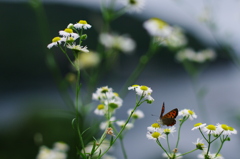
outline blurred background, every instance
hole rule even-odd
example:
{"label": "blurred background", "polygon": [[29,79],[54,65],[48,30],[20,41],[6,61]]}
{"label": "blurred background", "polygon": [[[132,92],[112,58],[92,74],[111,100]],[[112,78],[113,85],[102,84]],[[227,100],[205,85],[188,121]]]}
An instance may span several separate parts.
{"label": "blurred background", "polygon": [[[136,122],[133,129],[128,132],[124,140],[129,159],[144,159],[149,158],[154,159],[161,158],[163,151],[153,142],[146,138],[147,127],[156,121],[160,112],[162,101],[166,106],[166,112],[176,107],[180,110],[186,108],[194,110],[198,117],[195,121],[187,121],[182,130],[182,138],[179,145],[179,152],[184,152],[194,149],[193,144],[201,133],[191,131],[194,124],[200,122],[205,122],[209,124],[225,123],[239,130],[240,83],[240,47],[239,43],[240,39],[240,0],[225,1],[201,0],[196,1],[186,0],[148,0],[142,12],[125,14],[111,24],[112,29],[120,34],[129,34],[135,41],[137,46],[133,55],[120,54],[116,64],[107,72],[103,74],[104,78],[97,83],[98,87],[107,85],[118,92],[137,64],[138,60],[147,50],[150,38],[143,26],[143,22],[153,17],[159,18],[170,24],[179,26],[184,30],[188,40],[188,45],[197,50],[208,48],[213,48],[217,54],[216,60],[210,63],[201,74],[198,80],[199,87],[204,88],[207,93],[203,100],[208,116],[208,122],[201,118],[191,79],[180,63],[176,61],[173,51],[163,47],[148,64],[136,82],[141,85],[147,85],[153,89],[152,97],[156,100],[152,105],[144,104],[140,108],[145,114],[145,118]],[[70,147],[68,158],[75,158],[76,151],[74,145],[76,139],[71,126],[72,115],[67,113],[68,107],[61,97],[53,69],[49,64],[49,52],[46,47],[57,34],[59,30],[63,29],[70,23],[75,23],[82,19],[86,19],[93,28],[87,31],[88,39],[85,43],[89,49],[96,49],[100,28],[102,21],[100,9],[100,0],[44,0],[41,8],[36,1],[12,0],[0,0],[0,33],[1,37],[0,80],[0,159],[29,159],[36,158],[41,144],[51,147],[54,142],[61,141],[67,143]],[[240,142],[239,135],[233,135],[230,142],[226,143],[220,153],[226,158],[237,159]],[[51,53],[56,61],[62,76],[66,75],[71,69],[69,63],[63,54],[56,49]],[[134,92],[129,92],[124,99],[123,107],[117,111],[116,116],[121,119],[127,119],[126,111],[134,106],[135,98]],[[207,14],[214,22],[214,30],[199,20]],[[120,148],[117,144],[111,153],[119,159],[123,158]],[[193,158],[201,152],[194,153],[183,158]],[[178,134],[175,134],[170,142],[175,143]],[[91,117],[95,120],[101,119],[91,113]]]}

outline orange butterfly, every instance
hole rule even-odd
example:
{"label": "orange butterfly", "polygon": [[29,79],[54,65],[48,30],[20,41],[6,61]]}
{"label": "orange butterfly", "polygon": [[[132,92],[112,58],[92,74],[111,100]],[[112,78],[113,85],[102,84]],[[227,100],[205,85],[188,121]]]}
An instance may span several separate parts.
{"label": "orange butterfly", "polygon": [[165,110],[165,106],[164,101],[163,103],[160,116],[160,121],[162,125],[172,126],[176,124],[176,120],[175,119],[178,115],[178,109],[176,108],[172,110],[164,115],[163,114]]}

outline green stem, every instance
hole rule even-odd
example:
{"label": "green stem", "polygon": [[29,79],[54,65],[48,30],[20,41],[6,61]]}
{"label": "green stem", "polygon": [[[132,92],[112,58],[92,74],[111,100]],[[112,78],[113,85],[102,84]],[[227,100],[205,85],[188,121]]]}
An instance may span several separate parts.
{"label": "green stem", "polygon": [[120,139],[120,143],[121,147],[124,157],[124,159],[127,159],[128,158],[126,152],[123,142],[123,137],[118,138]]}
{"label": "green stem", "polygon": [[178,131],[178,137],[177,142],[175,148],[178,148],[178,145],[180,140],[180,136],[181,128],[183,124],[188,118],[186,118],[184,117],[182,121],[180,123]]}
{"label": "green stem", "polygon": [[161,144],[158,138],[156,141],[156,142],[164,151],[167,155],[169,159],[171,158],[168,153]]}
{"label": "green stem", "polygon": [[224,138],[221,142],[221,144],[215,156],[216,158],[217,156],[220,152],[222,148],[224,143],[226,140],[228,136],[227,134],[226,138]]}
{"label": "green stem", "polygon": [[182,154],[178,156],[175,157],[178,157],[183,156],[187,154],[191,153],[199,149],[196,149],[198,148],[194,149],[188,152]]}
{"label": "green stem", "polygon": [[98,159],[100,159],[107,151],[108,153],[108,151],[111,147],[121,135],[124,130],[126,126],[130,120],[134,112],[137,108],[138,107],[140,106],[142,102],[141,101],[144,97],[145,96],[141,96],[140,100],[136,103],[136,105],[129,116],[127,120],[123,126],[120,131],[117,135],[115,139],[111,142],[109,147],[104,151],[106,152],[103,152],[99,157],[98,155]]}
{"label": "green stem", "polygon": [[169,141],[169,136],[168,138],[169,135],[167,133],[167,139],[168,151],[171,152]]}

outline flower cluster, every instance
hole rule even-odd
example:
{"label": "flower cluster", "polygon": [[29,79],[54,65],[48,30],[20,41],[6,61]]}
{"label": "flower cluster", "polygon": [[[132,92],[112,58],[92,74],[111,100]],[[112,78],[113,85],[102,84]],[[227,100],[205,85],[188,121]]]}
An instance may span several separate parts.
{"label": "flower cluster", "polygon": [[67,155],[66,152],[67,152],[69,148],[68,145],[62,142],[56,142],[51,150],[50,148],[49,148],[45,146],[41,146],[38,154],[36,158],[37,159],[67,159]]}
{"label": "flower cluster", "polygon": [[176,59],[181,62],[186,61],[188,61],[198,63],[203,63],[207,61],[211,61],[215,59],[216,58],[216,54],[212,49],[208,49],[197,52],[196,53],[193,49],[187,48],[188,49],[184,49],[180,51],[176,54]]}
{"label": "flower cluster", "polygon": [[114,113],[114,111],[122,106],[123,100],[119,97],[118,93],[113,92],[113,89],[108,87],[109,86],[105,86],[105,87],[98,88],[96,92],[92,94],[92,99],[94,100],[98,100],[101,104],[98,105],[94,112],[95,114],[100,115],[107,115],[109,113]]}
{"label": "flower cluster", "polygon": [[151,88],[143,85],[142,86],[138,85],[133,85],[129,87],[128,86],[128,90],[134,90],[138,96],[139,96],[146,99],[148,103],[152,103],[154,100],[152,96],[151,97],[152,90]]}
{"label": "flower cluster", "polygon": [[145,0],[121,0],[122,3],[126,8],[128,12],[138,12],[142,11],[145,4]]}
{"label": "flower cluster", "polygon": [[136,45],[136,44],[130,37],[126,36],[122,36],[115,34],[102,33],[101,35],[100,33],[100,37],[99,39],[101,44],[105,46],[108,49],[114,49],[118,51],[121,51],[125,53],[130,53],[135,49]]}
{"label": "flower cluster", "polygon": [[[79,29],[87,29],[91,28],[91,25],[89,24],[84,20],[80,20],[78,23],[74,24],[74,25],[70,23],[67,27],[66,29],[59,31],[59,35],[63,37],[59,37],[59,36],[52,39],[52,43],[48,44],[48,46],[47,46],[49,49],[53,47],[54,46],[60,46],[60,44],[65,43],[65,46],[69,49],[78,51],[83,52],[89,52],[86,46],[84,46],[84,47],[77,44],[75,42],[79,37],[80,39],[81,40],[85,40],[87,38],[86,34],[82,35],[79,33],[78,32]],[[75,33],[76,32],[78,33]]]}

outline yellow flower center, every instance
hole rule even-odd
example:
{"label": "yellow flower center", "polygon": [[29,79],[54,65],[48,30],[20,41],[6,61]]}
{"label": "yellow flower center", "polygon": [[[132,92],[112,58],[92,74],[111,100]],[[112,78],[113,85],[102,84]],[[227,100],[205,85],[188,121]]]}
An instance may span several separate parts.
{"label": "yellow flower center", "polygon": [[144,91],[148,90],[148,87],[146,86],[141,86],[140,89]]}
{"label": "yellow flower center", "polygon": [[164,130],[165,133],[170,133],[170,129],[167,128],[165,129]]}
{"label": "yellow flower center", "polygon": [[68,33],[73,33],[73,30],[72,29],[66,28],[64,31]]}
{"label": "yellow flower center", "polygon": [[54,37],[52,40],[52,42],[56,42],[61,40],[61,38],[59,37]]}
{"label": "yellow flower center", "polygon": [[234,131],[234,128],[229,126],[228,125],[228,130],[233,131]]}
{"label": "yellow flower center", "polygon": [[206,128],[210,130],[215,131],[216,129],[217,128],[213,125],[208,125]]}
{"label": "yellow flower center", "polygon": [[195,126],[193,127],[197,127],[203,124],[201,123],[197,123],[193,125]]}
{"label": "yellow flower center", "polygon": [[161,134],[158,132],[153,132],[152,135],[153,138],[158,138]]}
{"label": "yellow flower center", "polygon": [[101,105],[98,105],[97,109],[101,110],[104,109],[104,105],[103,104],[99,104]]}
{"label": "yellow flower center", "polygon": [[84,24],[88,24],[87,21],[83,20],[81,20],[77,23]]}
{"label": "yellow flower center", "polygon": [[195,114],[194,113],[193,111],[189,110],[188,109],[188,113],[191,115]]}
{"label": "yellow flower center", "polygon": [[138,87],[140,85],[132,85],[132,87]]}
{"label": "yellow flower center", "polygon": [[113,94],[117,97],[119,97],[119,94],[115,92]]}
{"label": "yellow flower center", "polygon": [[160,125],[157,123],[153,123],[151,126],[154,128],[160,128]]}
{"label": "yellow flower center", "polygon": [[160,19],[158,18],[152,18],[152,20],[156,22],[159,28],[161,29],[165,28],[168,24]]}
{"label": "yellow flower center", "polygon": [[223,124],[221,125],[222,129],[225,129],[223,130],[227,131],[229,130],[229,126],[225,124]]}

